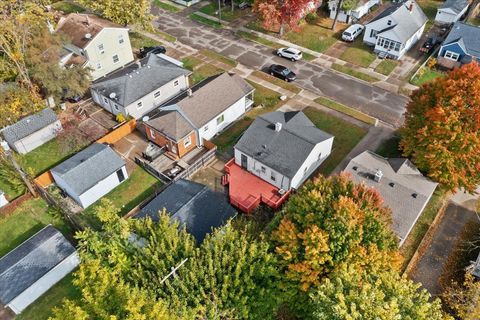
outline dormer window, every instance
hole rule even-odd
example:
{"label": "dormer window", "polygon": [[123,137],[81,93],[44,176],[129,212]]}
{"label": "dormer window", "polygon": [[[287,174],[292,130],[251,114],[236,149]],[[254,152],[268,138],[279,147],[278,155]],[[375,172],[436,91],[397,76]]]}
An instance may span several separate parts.
{"label": "dormer window", "polygon": [[124,40],[123,35],[119,35],[118,39],[119,43],[119,44],[123,44],[124,42]]}

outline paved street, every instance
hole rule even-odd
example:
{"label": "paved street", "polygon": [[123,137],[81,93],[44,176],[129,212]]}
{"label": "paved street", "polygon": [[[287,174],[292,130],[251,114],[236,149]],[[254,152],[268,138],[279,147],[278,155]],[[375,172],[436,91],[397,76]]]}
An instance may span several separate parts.
{"label": "paved street", "polygon": [[407,99],[406,97],[390,92],[370,84],[314,64],[303,61],[294,63],[276,56],[271,48],[237,37],[233,31],[224,29],[215,29],[191,20],[183,14],[175,14],[156,8],[152,11],[158,18],[155,23],[159,29],[176,37],[179,42],[198,49],[211,49],[231,58],[253,69],[264,69],[273,63],[284,64],[298,74],[297,84],[302,87],[315,93],[329,97],[339,102],[358,109],[383,121],[395,126],[401,125]]}

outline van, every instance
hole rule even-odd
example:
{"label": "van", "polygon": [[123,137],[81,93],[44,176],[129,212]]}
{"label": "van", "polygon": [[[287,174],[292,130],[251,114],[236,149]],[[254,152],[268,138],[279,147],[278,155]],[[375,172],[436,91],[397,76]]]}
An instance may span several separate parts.
{"label": "van", "polygon": [[342,38],[344,41],[351,42],[355,40],[363,31],[365,27],[362,25],[358,24],[354,24],[346,29],[342,34]]}

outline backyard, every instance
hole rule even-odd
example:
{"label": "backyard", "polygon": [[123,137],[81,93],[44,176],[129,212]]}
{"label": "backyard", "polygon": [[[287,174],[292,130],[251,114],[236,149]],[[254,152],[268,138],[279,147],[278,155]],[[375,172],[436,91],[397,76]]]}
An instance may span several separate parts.
{"label": "backyard", "polygon": [[432,81],[435,79],[444,75],[444,73],[435,69],[429,68],[425,66],[421,68],[417,74],[410,82],[415,85],[420,86],[427,83]]}

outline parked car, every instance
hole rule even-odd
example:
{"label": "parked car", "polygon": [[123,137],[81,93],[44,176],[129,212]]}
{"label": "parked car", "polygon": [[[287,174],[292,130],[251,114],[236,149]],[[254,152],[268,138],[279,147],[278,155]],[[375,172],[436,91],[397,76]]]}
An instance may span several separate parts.
{"label": "parked car", "polygon": [[296,74],[292,71],[287,68],[287,67],[280,65],[279,65],[274,64],[269,67],[269,71],[270,75],[277,77],[288,82],[293,81],[296,79]]}
{"label": "parked car", "polygon": [[351,42],[355,40],[363,31],[365,28],[363,25],[359,24],[354,24],[347,28],[342,34],[342,38],[344,41]]}
{"label": "parked car", "polygon": [[302,52],[294,48],[279,48],[276,53],[279,57],[283,57],[291,60],[292,61],[297,61],[301,59],[302,59]]}
{"label": "parked car", "polygon": [[166,52],[166,48],[163,46],[156,46],[154,47],[142,47],[140,50],[140,58],[144,58],[145,57],[149,54],[165,54]]}
{"label": "parked car", "polygon": [[430,37],[427,38],[427,39],[419,50],[424,53],[430,53],[434,50],[435,46],[439,43],[439,40],[434,36]]}

